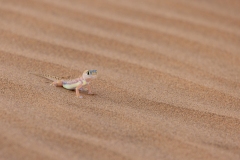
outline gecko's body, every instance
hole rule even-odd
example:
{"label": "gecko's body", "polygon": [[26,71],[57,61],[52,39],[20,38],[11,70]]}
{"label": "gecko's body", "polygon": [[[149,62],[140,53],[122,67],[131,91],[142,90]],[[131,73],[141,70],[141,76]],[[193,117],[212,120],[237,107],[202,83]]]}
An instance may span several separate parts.
{"label": "gecko's body", "polygon": [[66,79],[63,77],[59,77],[53,76],[46,74],[40,74],[30,73],[44,78],[45,78],[52,81],[54,81],[50,84],[53,85],[57,87],[62,87],[69,90],[76,90],[76,93],[77,97],[83,98],[80,95],[79,90],[80,90],[84,89],[82,87],[86,85],[87,85],[88,90],[88,94],[94,94],[91,91],[90,85],[89,85],[92,79],[95,79],[97,76],[97,70],[85,70],[82,75],[78,78],[72,79]]}

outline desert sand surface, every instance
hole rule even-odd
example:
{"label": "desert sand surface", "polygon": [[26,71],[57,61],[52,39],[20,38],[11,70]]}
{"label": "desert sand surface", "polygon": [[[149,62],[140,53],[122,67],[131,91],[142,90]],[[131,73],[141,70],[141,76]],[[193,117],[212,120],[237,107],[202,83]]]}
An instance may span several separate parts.
{"label": "desert sand surface", "polygon": [[[116,160],[120,159],[145,160],[240,160],[240,0],[204,0],[200,1],[180,0],[79,0],[0,0],[0,132],[0,160],[48,160]],[[95,95],[89,95],[83,91],[83,99],[77,98],[74,91],[70,91],[63,88],[50,86],[50,81],[28,73],[42,73],[58,76],[69,76],[76,78],[86,69],[97,69],[99,76],[92,84]]]}

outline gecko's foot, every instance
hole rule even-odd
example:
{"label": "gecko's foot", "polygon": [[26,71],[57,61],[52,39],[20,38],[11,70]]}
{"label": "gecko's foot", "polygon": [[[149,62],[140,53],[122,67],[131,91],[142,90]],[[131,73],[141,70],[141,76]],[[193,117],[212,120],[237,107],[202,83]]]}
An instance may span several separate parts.
{"label": "gecko's foot", "polygon": [[57,83],[55,82],[53,82],[49,85],[52,86],[57,86]]}
{"label": "gecko's foot", "polygon": [[94,93],[92,92],[88,92],[89,95],[94,95]]}
{"label": "gecko's foot", "polygon": [[83,96],[76,96],[76,98],[81,98],[82,100]]}

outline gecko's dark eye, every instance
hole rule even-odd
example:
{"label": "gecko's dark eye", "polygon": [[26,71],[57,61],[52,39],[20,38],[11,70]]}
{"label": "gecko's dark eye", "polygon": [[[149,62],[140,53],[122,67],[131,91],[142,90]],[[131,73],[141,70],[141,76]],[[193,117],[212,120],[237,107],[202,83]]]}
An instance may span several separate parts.
{"label": "gecko's dark eye", "polygon": [[87,75],[89,75],[89,71],[88,70]]}

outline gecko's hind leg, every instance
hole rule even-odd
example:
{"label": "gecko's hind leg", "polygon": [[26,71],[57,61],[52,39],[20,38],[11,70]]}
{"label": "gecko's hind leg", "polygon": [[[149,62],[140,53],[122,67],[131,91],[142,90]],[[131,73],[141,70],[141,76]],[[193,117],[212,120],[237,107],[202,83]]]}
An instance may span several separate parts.
{"label": "gecko's hind leg", "polygon": [[50,84],[51,86],[62,87],[63,85],[63,81],[62,80],[59,80],[55,81]]}

